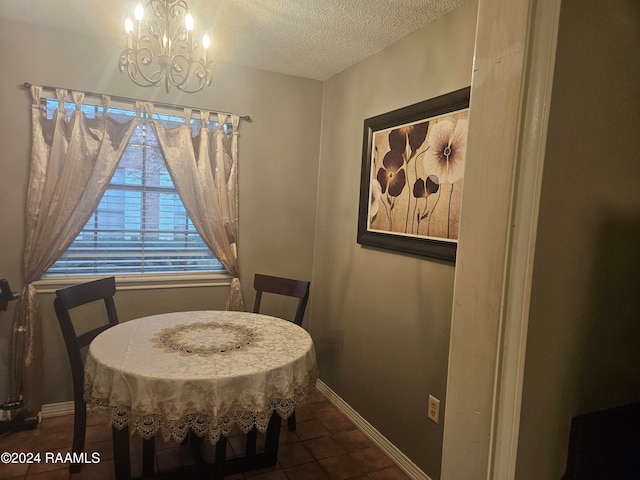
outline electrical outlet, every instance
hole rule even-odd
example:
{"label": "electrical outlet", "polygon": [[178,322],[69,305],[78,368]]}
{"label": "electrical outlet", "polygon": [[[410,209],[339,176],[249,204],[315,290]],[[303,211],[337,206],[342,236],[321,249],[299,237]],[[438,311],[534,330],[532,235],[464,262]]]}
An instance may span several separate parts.
{"label": "electrical outlet", "polygon": [[429,394],[428,413],[428,418],[437,424],[439,423],[440,400],[436,398]]}

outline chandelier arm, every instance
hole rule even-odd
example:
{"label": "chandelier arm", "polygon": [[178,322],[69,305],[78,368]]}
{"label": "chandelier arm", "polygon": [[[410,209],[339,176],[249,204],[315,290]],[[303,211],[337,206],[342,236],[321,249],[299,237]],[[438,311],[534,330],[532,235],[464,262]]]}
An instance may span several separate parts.
{"label": "chandelier arm", "polygon": [[[151,63],[153,59],[153,55],[150,50],[146,47],[140,50],[132,49],[127,49],[121,54],[120,61],[120,68],[121,72],[126,70],[129,77],[136,85],[144,87],[153,86],[158,86],[163,77],[161,69],[153,71],[151,75],[147,75],[144,68],[140,65],[145,65],[145,58],[149,58]],[[144,53],[145,49],[149,51],[148,55]],[[143,77],[141,82],[138,77]]]}
{"label": "chandelier arm", "polygon": [[[186,93],[194,93],[201,90],[206,86],[210,86],[211,82],[211,72],[208,68],[211,62],[205,64],[203,60],[191,60],[189,63],[189,71],[184,76],[176,75],[183,78],[182,82],[172,83],[175,86]],[[188,79],[191,74],[193,71],[194,78],[197,79],[197,86],[194,90],[187,89]],[[172,79],[176,74],[172,74]]]}
{"label": "chandelier arm", "polygon": [[[192,70],[193,63],[201,63],[193,60],[189,65],[187,72],[184,75],[179,72],[172,71],[168,76],[170,84],[186,93],[194,93],[202,90],[205,86],[209,86],[211,82],[210,77],[211,77],[210,72],[202,68],[198,69],[197,68]],[[189,89],[187,85],[196,83],[195,89]],[[192,77],[190,72],[194,72]],[[190,77],[192,81],[189,82]]]}
{"label": "chandelier arm", "polygon": [[[188,57],[182,54],[176,54],[172,59],[170,67],[168,71],[168,75],[171,79],[171,84],[179,88],[188,80],[191,74],[191,69],[194,62],[190,56]],[[183,65],[186,65],[186,72],[185,69]]]}

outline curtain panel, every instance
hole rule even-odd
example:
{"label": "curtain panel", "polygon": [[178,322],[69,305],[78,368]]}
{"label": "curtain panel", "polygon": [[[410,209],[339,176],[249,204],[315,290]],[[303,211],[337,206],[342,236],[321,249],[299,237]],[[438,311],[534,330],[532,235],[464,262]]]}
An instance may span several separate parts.
{"label": "curtain panel", "polygon": [[122,124],[106,114],[110,99],[107,95],[102,97],[103,116],[89,119],[81,110],[84,97],[83,92],[69,92],[76,109],[69,118],[65,109],[68,92],[62,89],[55,90],[59,105],[50,120],[40,102],[42,87],[31,86],[32,142],[26,217],[26,234],[23,263],[25,283],[13,320],[11,388],[12,399],[24,399],[24,410],[34,415],[40,411],[42,402],[42,340],[40,311],[33,283],[66,251],[95,210],[115,171],[116,167],[137,124],[141,109],[137,106],[137,116]]}
{"label": "curtain panel", "polygon": [[[202,127],[196,136],[192,136],[191,118],[193,109],[184,108],[185,123],[175,128],[168,128],[160,122],[153,120],[151,124],[155,132],[170,175],[187,212],[200,236],[232,277],[231,287],[227,301],[226,309],[239,311],[243,309],[243,301],[239,276],[238,249],[238,181],[237,140],[239,116],[217,113],[217,128],[211,130],[208,124],[212,112],[200,111]],[[231,131],[229,135],[225,130],[226,121],[231,121]],[[151,105],[145,107],[150,109]]]}

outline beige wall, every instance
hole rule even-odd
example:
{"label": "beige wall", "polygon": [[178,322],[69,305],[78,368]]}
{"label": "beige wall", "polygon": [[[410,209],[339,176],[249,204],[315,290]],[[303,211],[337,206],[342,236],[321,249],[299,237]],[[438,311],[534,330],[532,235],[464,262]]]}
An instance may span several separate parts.
{"label": "beige wall", "polygon": [[[314,237],[322,93],[322,82],[229,65],[220,66],[214,76],[214,86],[195,95],[166,94],[162,89],[135,88],[117,69],[118,39],[91,37],[0,21],[0,65],[4,65],[0,78],[0,276],[9,280],[15,290],[22,287],[21,253],[24,236],[24,214],[28,169],[30,118],[30,97],[18,86],[25,82],[63,87],[177,104],[185,104],[251,115],[252,122],[241,122],[239,140],[239,181],[242,194],[240,205],[240,263],[246,303],[253,304],[252,277],[256,270],[311,279]],[[159,290],[120,291],[115,297],[121,320],[164,311],[212,308],[224,308],[228,287]],[[45,378],[44,403],[71,400],[70,373],[62,340],[52,307],[52,294],[42,294],[40,298],[43,315]],[[7,382],[12,305],[10,311],[0,314],[0,398],[4,402]]]}
{"label": "beige wall", "polygon": [[640,44],[640,5],[636,0],[583,2],[578,0],[564,0],[562,4],[541,202],[532,292],[516,479],[559,479],[564,472],[571,419],[575,415],[640,400],[640,322],[640,302],[638,274],[640,270],[640,163],[638,157],[637,132],[640,121],[640,66],[636,53]]}
{"label": "beige wall", "polygon": [[431,394],[442,399],[440,418],[444,418],[447,363],[454,271],[452,264],[392,252],[361,247],[356,242],[363,128],[364,119],[470,85],[476,17],[476,3],[472,2],[325,82],[315,258],[312,288],[310,329],[316,343],[321,379],[326,383],[433,479],[439,479],[443,424],[436,425],[427,419],[427,398]]}

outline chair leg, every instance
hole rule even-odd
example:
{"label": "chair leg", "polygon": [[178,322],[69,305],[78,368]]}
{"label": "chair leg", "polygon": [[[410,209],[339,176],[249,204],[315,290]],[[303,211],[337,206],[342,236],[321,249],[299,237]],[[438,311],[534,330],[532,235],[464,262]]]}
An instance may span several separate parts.
{"label": "chair leg", "polygon": [[[73,432],[72,453],[81,454],[84,450],[86,427],[86,406],[85,402],[76,400],[74,403],[74,427]],[[71,463],[69,469],[70,473],[76,473],[80,471],[81,467],[81,463]]]}
{"label": "chair leg", "polygon": [[277,462],[277,456],[279,443],[281,422],[281,417],[275,412],[273,412],[269,422],[265,442],[265,456],[267,460],[266,463],[267,466],[274,466]]}
{"label": "chair leg", "polygon": [[131,478],[130,449],[129,442],[129,430],[126,425],[123,429],[119,429],[112,425],[112,441],[114,456],[114,476],[116,480],[130,480]]}
{"label": "chair leg", "polygon": [[288,429],[291,433],[292,432],[296,431],[296,423],[295,410],[287,420],[287,423]]}
{"label": "chair leg", "polygon": [[215,455],[215,465],[213,475],[213,480],[220,480],[224,479],[225,470],[226,462],[226,458],[227,438],[222,435],[216,444]]}
{"label": "chair leg", "polygon": [[[188,441],[194,463],[193,467],[194,469],[194,478],[206,478],[206,469],[204,459],[201,448],[201,445],[204,439],[203,437],[198,437],[194,432],[190,431],[188,435]],[[221,440],[225,440],[222,437]]]}
{"label": "chair leg", "polygon": [[245,453],[246,457],[252,459],[255,457],[257,446],[257,435],[258,431],[255,426],[246,436]]}
{"label": "chair leg", "polygon": [[151,437],[150,439],[143,439],[143,476],[144,478],[152,476],[154,472],[155,460],[155,438]]}

